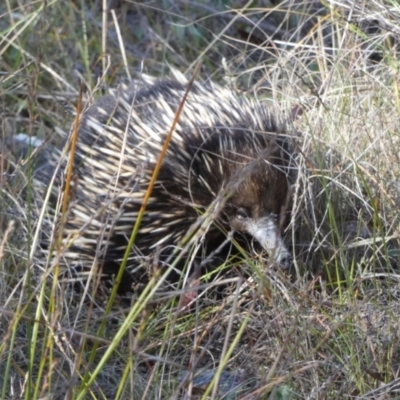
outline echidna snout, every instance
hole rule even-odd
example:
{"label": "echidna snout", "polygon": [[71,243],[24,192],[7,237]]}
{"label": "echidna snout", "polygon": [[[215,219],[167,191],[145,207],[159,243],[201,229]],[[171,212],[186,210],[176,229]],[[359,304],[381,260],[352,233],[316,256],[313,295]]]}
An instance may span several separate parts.
{"label": "echidna snout", "polygon": [[[280,232],[279,223],[281,219],[281,214],[285,209],[286,197],[289,189],[286,175],[280,170],[279,166],[272,166],[262,160],[252,166],[248,175],[243,178],[243,182],[237,187],[232,197],[225,208],[225,213],[228,218],[230,228],[237,232],[245,234],[256,240],[268,254],[271,261],[283,268],[288,268],[292,262],[291,254],[284,243]],[[238,168],[238,172],[243,175],[242,169]],[[247,150],[243,148],[244,153]]]}
{"label": "echidna snout", "polygon": [[248,233],[252,237],[258,241],[263,248],[269,254],[271,261],[275,262],[284,269],[288,268],[292,262],[292,257],[282,239],[277,223],[277,215],[271,214],[259,219],[250,218],[244,209],[239,209],[234,217],[232,218],[230,224],[236,231]]}

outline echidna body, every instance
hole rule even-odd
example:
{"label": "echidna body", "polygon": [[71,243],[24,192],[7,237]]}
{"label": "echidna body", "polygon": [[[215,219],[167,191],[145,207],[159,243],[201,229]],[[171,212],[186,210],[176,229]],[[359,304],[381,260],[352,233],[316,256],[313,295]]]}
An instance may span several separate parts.
{"label": "echidna body", "polygon": [[[182,244],[182,240],[199,218],[207,216],[213,221],[206,228],[198,254],[210,253],[225,241],[227,232],[231,231],[256,239],[277,263],[287,266],[290,261],[290,255],[281,238],[278,225],[281,212],[287,202],[288,189],[287,174],[288,156],[284,128],[271,116],[265,105],[237,96],[231,91],[211,83],[202,84],[195,82],[189,93],[170,143],[148,203],[133,247],[131,251],[127,268],[133,275],[142,275],[139,269],[146,257],[156,255],[161,263]],[[102,98],[85,113],[81,121],[75,158],[73,186],[67,220],[63,233],[64,250],[61,257],[70,265],[90,268],[95,260],[105,273],[117,273],[162,147],[187,87],[187,80],[176,73],[173,79],[161,80],[146,78],[115,90],[109,95]]]}

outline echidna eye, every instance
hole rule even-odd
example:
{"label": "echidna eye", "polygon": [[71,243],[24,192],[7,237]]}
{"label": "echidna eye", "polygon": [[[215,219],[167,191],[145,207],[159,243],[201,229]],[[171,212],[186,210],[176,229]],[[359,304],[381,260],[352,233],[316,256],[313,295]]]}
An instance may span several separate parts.
{"label": "echidna eye", "polygon": [[248,218],[248,214],[246,210],[242,208],[238,208],[236,211],[236,217],[240,220],[246,220]]}

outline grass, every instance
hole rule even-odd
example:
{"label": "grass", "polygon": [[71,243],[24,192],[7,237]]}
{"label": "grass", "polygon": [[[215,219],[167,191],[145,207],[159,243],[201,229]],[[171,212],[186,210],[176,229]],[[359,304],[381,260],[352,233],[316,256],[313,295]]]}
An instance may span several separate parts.
{"label": "grass", "polygon": [[[245,399],[393,399],[400,397],[399,295],[399,262],[400,148],[398,60],[400,5],[389,0],[373,0],[368,2],[328,1],[245,2],[208,1],[112,2],[113,9],[102,15],[100,1],[29,1],[7,0],[0,5],[0,108],[1,112],[0,215],[0,399],[142,399],[236,398]],[[61,132],[69,132],[74,119],[70,112],[76,106],[82,81],[84,100],[98,97],[108,88],[144,72],[156,76],[169,75],[170,65],[191,76],[197,62],[202,61],[197,80],[212,79],[267,102],[285,117],[296,137],[293,182],[293,209],[285,240],[295,255],[294,271],[282,271],[266,266],[261,257],[226,261],[215,280],[231,279],[231,291],[217,301],[210,286],[201,281],[204,293],[189,312],[182,307],[183,292],[171,291],[158,275],[138,297],[109,296],[108,288],[95,286],[95,276],[77,290],[59,278],[51,259],[45,268],[35,252],[38,216],[43,206],[31,184],[32,168],[30,157],[20,159],[9,143],[14,134],[23,133],[56,142]],[[40,234],[50,234],[52,224],[45,224]],[[46,223],[52,216],[44,213]]]}

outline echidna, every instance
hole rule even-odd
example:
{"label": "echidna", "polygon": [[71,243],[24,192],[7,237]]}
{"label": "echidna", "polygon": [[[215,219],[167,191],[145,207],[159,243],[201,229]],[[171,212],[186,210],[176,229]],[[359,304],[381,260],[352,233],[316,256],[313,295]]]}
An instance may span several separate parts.
{"label": "echidna", "polygon": [[[290,253],[284,244],[279,231],[280,216],[287,203],[288,191],[287,169],[289,157],[285,129],[263,104],[237,95],[232,91],[211,83],[195,82],[191,88],[161,167],[129,258],[127,269],[135,280],[143,274],[146,259],[153,256],[160,265],[168,261],[168,256],[182,244],[182,240],[199,219],[208,216],[213,222],[204,228],[204,236],[197,251],[198,258],[221,248],[221,244],[226,242],[227,232],[235,232],[234,237],[241,236],[256,240],[272,257],[273,261],[286,267],[291,263]],[[164,142],[189,83],[182,75],[175,73],[174,78],[161,80],[147,77],[118,88],[89,108],[81,120],[75,159],[73,185],[67,219],[63,232],[64,248],[61,258],[70,266],[90,268],[95,260],[105,274],[116,274],[122,259],[152,174]]]}

